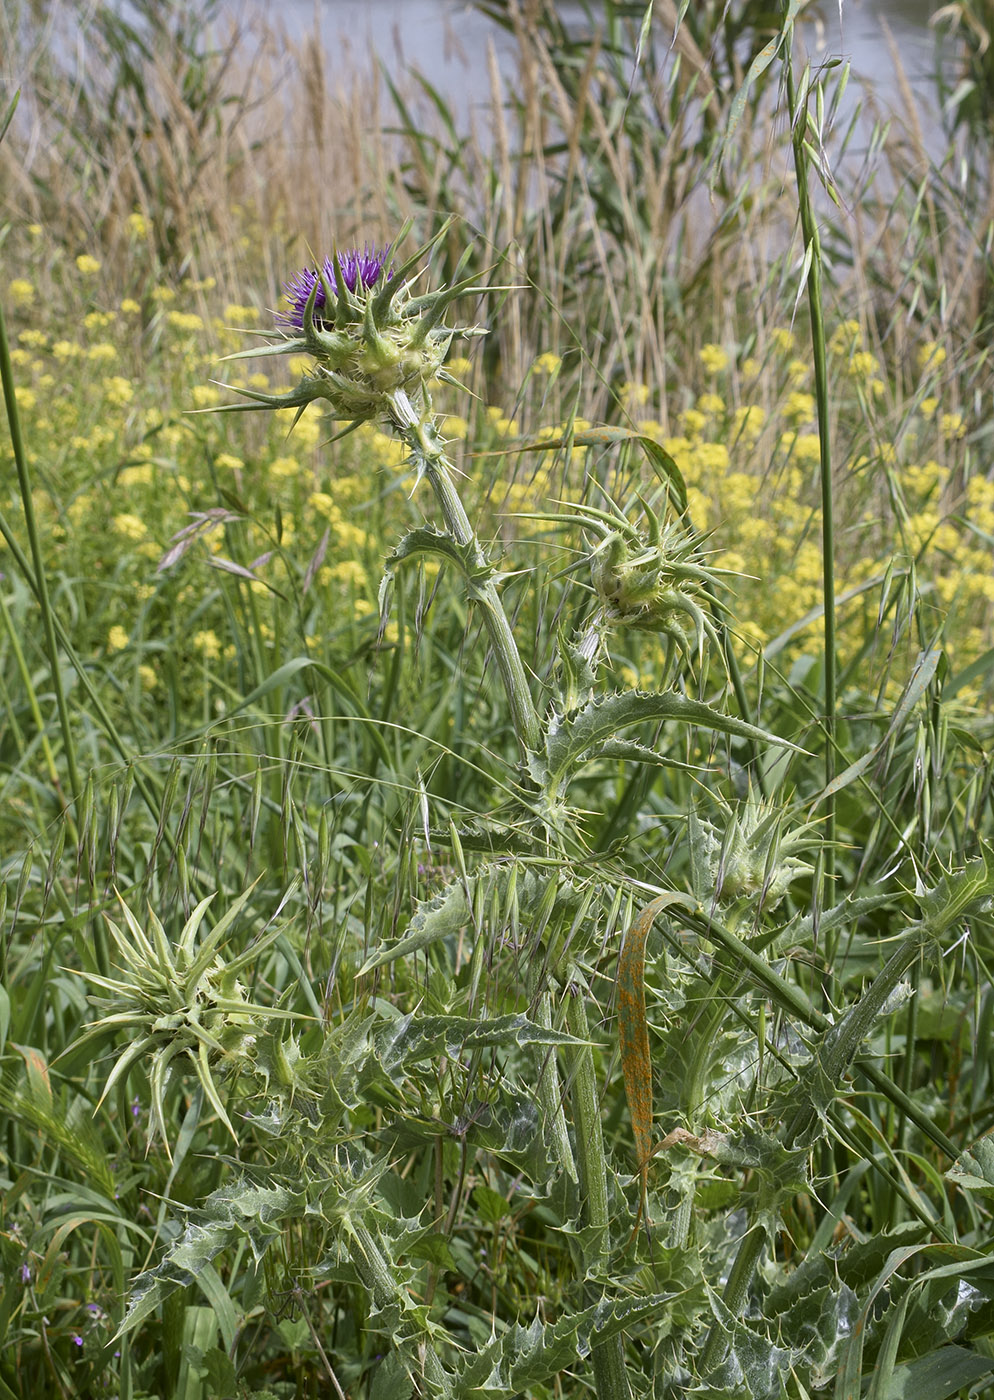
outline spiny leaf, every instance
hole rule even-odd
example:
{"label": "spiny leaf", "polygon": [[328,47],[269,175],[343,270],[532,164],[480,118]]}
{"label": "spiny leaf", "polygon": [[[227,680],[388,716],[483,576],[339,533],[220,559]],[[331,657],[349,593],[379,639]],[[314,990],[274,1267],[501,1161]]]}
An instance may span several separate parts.
{"label": "spiny leaf", "polygon": [[539,771],[532,774],[536,781],[547,782],[554,788],[589,752],[614,739],[619,730],[643,722],[674,721],[784,747],[800,753],[799,746],[739,719],[722,713],[704,702],[691,699],[675,691],[655,693],[634,690],[619,692],[591,701],[569,719],[563,719],[546,735],[546,764],[535,763]]}
{"label": "spiny leaf", "polygon": [[453,1394],[463,1400],[499,1400],[530,1391],[589,1353],[592,1345],[605,1342],[635,1323],[663,1313],[671,1294],[656,1294],[649,1297],[618,1299],[602,1298],[599,1303],[580,1312],[565,1315],[554,1324],[544,1325],[536,1318],[528,1328],[515,1324],[470,1360],[457,1378]]}
{"label": "spiny leaf", "polygon": [[454,1016],[423,1016],[411,1014],[377,1032],[375,1039],[384,1068],[393,1073],[409,1064],[441,1054],[455,1060],[468,1049],[516,1045],[576,1046],[582,1043],[567,1033],[537,1025],[524,1015],[510,1015],[484,1020]]}
{"label": "spiny leaf", "polygon": [[180,1236],[167,1250],[165,1256],[156,1267],[140,1275],[133,1284],[127,1311],[117,1336],[134,1330],[174,1290],[195,1281],[205,1268],[226,1248],[240,1239],[247,1240],[257,1263],[281,1232],[283,1221],[303,1215],[307,1202],[304,1193],[295,1193],[282,1186],[263,1187],[242,1179],[211,1194]]}

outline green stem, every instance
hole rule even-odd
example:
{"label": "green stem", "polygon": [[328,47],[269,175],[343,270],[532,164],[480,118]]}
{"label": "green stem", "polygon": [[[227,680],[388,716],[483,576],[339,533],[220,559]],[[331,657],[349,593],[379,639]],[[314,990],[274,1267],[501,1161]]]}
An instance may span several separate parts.
{"label": "green stem", "polygon": [[[766,1226],[758,1223],[750,1228],[742,1239],[726,1283],[723,1300],[733,1317],[738,1317],[744,1312],[751,1281],[767,1238]],[[716,1320],[710,1329],[701,1357],[701,1372],[706,1375],[722,1358],[724,1353],[724,1333]]]}
{"label": "green stem", "polygon": [[522,750],[527,753],[538,750],[541,737],[541,724],[532,700],[529,682],[496,586],[488,573],[489,567],[483,549],[472,527],[452,478],[451,468],[435,426],[430,403],[426,398],[419,411],[403,390],[392,395],[391,403],[394,426],[410,449],[420,475],[426,478],[434,493],[450,537],[469,551],[473,568],[479,570],[480,577],[471,581],[470,596],[481,610],[511,708],[515,732]]}
{"label": "green stem", "polygon": [[449,1390],[448,1378],[437,1352],[426,1335],[422,1334],[413,1318],[405,1317],[405,1305],[407,1301],[400,1291],[374,1232],[362,1221],[352,1216],[347,1225],[354,1246],[350,1251],[353,1263],[377,1310],[385,1311],[392,1306],[398,1307],[402,1321],[398,1330],[399,1340],[416,1340],[421,1357],[424,1379],[428,1383],[429,1393],[444,1394]]}
{"label": "green stem", "polygon": [[[584,997],[585,989],[579,975],[572,972],[566,1002],[566,1025],[572,1035],[586,1043],[576,1053],[572,1100],[576,1132],[577,1164],[582,1205],[586,1223],[593,1227],[594,1239],[586,1259],[587,1273],[602,1276],[610,1270],[608,1177],[593,1055]],[[625,1373],[623,1342],[620,1335],[591,1345],[591,1356],[598,1400],[629,1400],[630,1393]],[[598,1287],[588,1285],[592,1304],[600,1298]]]}
{"label": "green stem", "polygon": [[0,305],[0,372],[11,440],[32,560],[36,593],[40,608],[45,644],[64,748],[72,800],[78,801],[81,790],[73,735],[62,681],[53,611],[51,606],[34,508],[31,486],[16,400],[14,379],[3,309]]}
{"label": "green stem", "polygon": [[[834,526],[826,340],[822,301],[822,258],[819,234],[807,175],[807,100],[798,107],[789,49],[784,60],[787,99],[791,128],[798,203],[805,253],[819,437],[823,559],[825,739],[824,766],[826,788],[832,783],[835,775],[837,672],[834,560]],[[822,907],[831,904],[835,873],[835,836],[836,810],[834,794],[825,799],[824,839],[822,843]],[[825,953],[829,967],[833,963],[834,938]]]}

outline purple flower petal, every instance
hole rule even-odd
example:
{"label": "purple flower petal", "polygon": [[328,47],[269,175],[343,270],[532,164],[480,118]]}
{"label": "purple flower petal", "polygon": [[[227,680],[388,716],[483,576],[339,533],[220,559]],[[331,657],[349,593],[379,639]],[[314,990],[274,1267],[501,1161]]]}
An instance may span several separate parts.
{"label": "purple flower petal", "polygon": [[[318,311],[326,305],[326,295],[318,270],[305,267],[284,285],[285,294],[291,305],[291,311],[280,315],[279,320],[285,325],[303,329],[304,310],[312,291],[317,286],[314,302],[314,323],[320,328],[324,323]],[[344,283],[350,292],[355,292],[360,285],[364,290],[372,287],[384,271],[390,251],[389,245],[381,251],[367,244],[362,250],[352,249],[339,253],[339,262]],[[325,258],[323,268],[324,280],[336,296],[338,291],[333,258]],[[386,269],[386,280],[392,276],[392,269]]]}

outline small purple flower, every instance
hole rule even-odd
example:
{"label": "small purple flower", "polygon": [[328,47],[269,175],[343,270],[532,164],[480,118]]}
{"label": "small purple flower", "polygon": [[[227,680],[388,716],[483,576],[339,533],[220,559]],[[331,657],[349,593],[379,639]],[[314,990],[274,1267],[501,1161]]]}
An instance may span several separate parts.
{"label": "small purple flower", "polygon": [[22,1283],[26,1284],[31,1281],[31,1270],[28,1264],[24,1263],[21,1267],[21,1275]]}
{"label": "small purple flower", "polygon": [[[283,286],[292,310],[278,317],[282,323],[302,330],[305,307],[313,289],[317,286],[314,302],[314,322],[319,329],[324,323],[318,313],[326,304],[326,294],[317,269],[304,268]],[[389,245],[381,251],[367,244],[361,249],[350,249],[339,254],[339,262],[344,282],[350,292],[372,287],[383,273],[390,251]],[[323,264],[324,280],[337,296],[338,290],[333,259],[328,257]],[[391,278],[393,269],[386,269],[386,280]]]}
{"label": "small purple flower", "polygon": [[78,1347],[82,1347],[84,1344],[82,1336],[78,1334],[74,1334],[71,1339],[74,1344]]}

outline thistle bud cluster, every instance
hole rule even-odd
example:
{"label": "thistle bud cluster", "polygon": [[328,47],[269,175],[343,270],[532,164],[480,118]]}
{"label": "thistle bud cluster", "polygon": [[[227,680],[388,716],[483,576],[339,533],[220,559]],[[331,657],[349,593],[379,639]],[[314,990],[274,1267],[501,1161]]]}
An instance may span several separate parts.
{"label": "thistle bud cluster", "polygon": [[713,601],[719,571],[705,567],[700,560],[701,537],[678,520],[663,521],[648,501],[638,496],[645,523],[639,528],[628,519],[629,512],[610,502],[612,510],[601,510],[586,504],[557,519],[580,525],[601,538],[589,557],[591,581],[601,606],[599,626],[650,632],[671,638],[683,652],[703,651],[705,639],[716,641],[715,629],[701,604]]}
{"label": "thistle bud cluster", "polygon": [[723,805],[726,819],[724,829],[691,813],[690,828],[692,875],[695,895],[704,905],[716,901],[725,904],[759,900],[766,909],[775,908],[795,880],[812,872],[812,866],[800,856],[820,843],[816,824],[808,824],[787,830],[784,811],[750,796],[738,810]]}
{"label": "thistle bud cluster", "polygon": [[280,933],[276,928],[235,957],[224,956],[227,933],[251,894],[252,886],[235,901],[207,935],[201,934],[211,897],[200,901],[176,939],[169,937],[162,923],[150,908],[145,923],[118,897],[125,928],[106,920],[120,978],[87,973],[87,980],[104,994],[91,998],[105,1014],[91,1023],[71,1048],[112,1031],[131,1031],[131,1039],[109,1074],[102,1099],[125,1077],[132,1064],[141,1063],[148,1073],[152,1125],[166,1142],[165,1092],[173,1070],[184,1059],[199,1081],[207,1101],[234,1138],[235,1134],[215,1079],[254,1061],[257,1037],[268,1020],[284,1018],[289,1014],[248,1000],[240,975]]}

